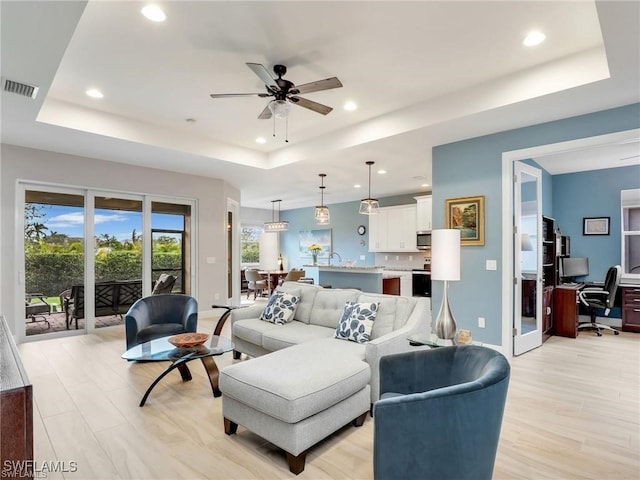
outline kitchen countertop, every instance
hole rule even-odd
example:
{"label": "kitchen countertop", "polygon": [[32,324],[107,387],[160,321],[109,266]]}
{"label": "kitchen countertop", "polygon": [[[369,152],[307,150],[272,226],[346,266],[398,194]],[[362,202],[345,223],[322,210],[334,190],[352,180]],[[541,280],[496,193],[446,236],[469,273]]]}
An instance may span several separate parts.
{"label": "kitchen countertop", "polygon": [[334,265],[324,265],[320,264],[318,265],[304,265],[305,268],[311,268],[315,267],[319,269],[319,271],[330,272],[335,272],[358,273],[381,274],[384,272],[384,268],[380,266],[356,266]]}

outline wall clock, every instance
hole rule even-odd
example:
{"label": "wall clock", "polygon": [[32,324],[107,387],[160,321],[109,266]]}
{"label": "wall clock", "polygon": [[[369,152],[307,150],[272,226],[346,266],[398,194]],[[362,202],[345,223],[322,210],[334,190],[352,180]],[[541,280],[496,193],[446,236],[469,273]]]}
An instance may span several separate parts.
{"label": "wall clock", "polygon": [[366,232],[366,227],[363,225],[361,225],[357,227],[357,233],[360,235],[364,235]]}

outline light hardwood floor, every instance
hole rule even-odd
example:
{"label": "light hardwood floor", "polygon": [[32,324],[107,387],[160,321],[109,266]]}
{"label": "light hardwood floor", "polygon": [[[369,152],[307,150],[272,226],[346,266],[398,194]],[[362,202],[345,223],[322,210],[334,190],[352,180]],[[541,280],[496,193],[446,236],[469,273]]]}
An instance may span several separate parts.
{"label": "light hardwood floor", "polygon": [[[132,364],[119,358],[124,349],[123,327],[111,327],[96,334],[22,344],[18,347],[34,388],[34,416],[35,458],[38,463],[55,461],[78,462],[76,473],[49,473],[47,478],[90,479],[95,478],[149,479],[254,479],[291,478],[283,452],[242,428],[232,437],[224,435],[220,399],[214,399],[201,363],[191,362],[192,382],[182,382],[177,371],[170,374],[155,388],[144,408],[137,405],[150,382],[167,364],[163,363]],[[495,479],[640,479],[640,335],[627,333],[599,337],[584,331],[577,339],[553,337],[540,348],[512,360],[511,380],[494,475]],[[310,450],[301,479],[372,479],[373,421],[369,416],[362,428],[346,427]],[[210,333],[213,329],[213,320],[200,319],[198,331]],[[215,358],[220,368],[233,362],[230,353]],[[222,334],[228,335],[228,324]]]}

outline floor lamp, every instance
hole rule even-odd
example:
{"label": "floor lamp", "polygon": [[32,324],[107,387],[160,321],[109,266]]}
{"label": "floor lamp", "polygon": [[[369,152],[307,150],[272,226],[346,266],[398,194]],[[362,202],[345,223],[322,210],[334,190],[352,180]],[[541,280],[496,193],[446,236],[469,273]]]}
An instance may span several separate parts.
{"label": "floor lamp", "polygon": [[435,324],[435,332],[438,338],[453,341],[455,337],[457,329],[455,319],[451,311],[448,300],[448,281],[460,281],[460,231],[455,229],[437,229],[432,231],[432,241],[431,276],[432,280],[444,281],[442,303]]}

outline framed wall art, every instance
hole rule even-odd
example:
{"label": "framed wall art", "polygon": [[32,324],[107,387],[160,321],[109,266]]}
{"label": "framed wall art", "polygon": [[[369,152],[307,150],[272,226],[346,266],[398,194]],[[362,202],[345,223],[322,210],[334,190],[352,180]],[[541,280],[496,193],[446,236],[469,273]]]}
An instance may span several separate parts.
{"label": "framed wall art", "polygon": [[308,246],[315,244],[321,247],[321,249],[317,255],[320,258],[327,258],[331,252],[331,242],[332,238],[331,229],[322,229],[318,230],[308,230],[299,232],[299,255],[301,258],[312,257],[312,253]]}
{"label": "framed wall art", "polygon": [[460,230],[461,238],[461,245],[484,245],[484,196],[454,198],[445,200],[445,227],[449,229],[456,229]]}
{"label": "framed wall art", "polygon": [[583,235],[609,235],[610,217],[583,217]]}

